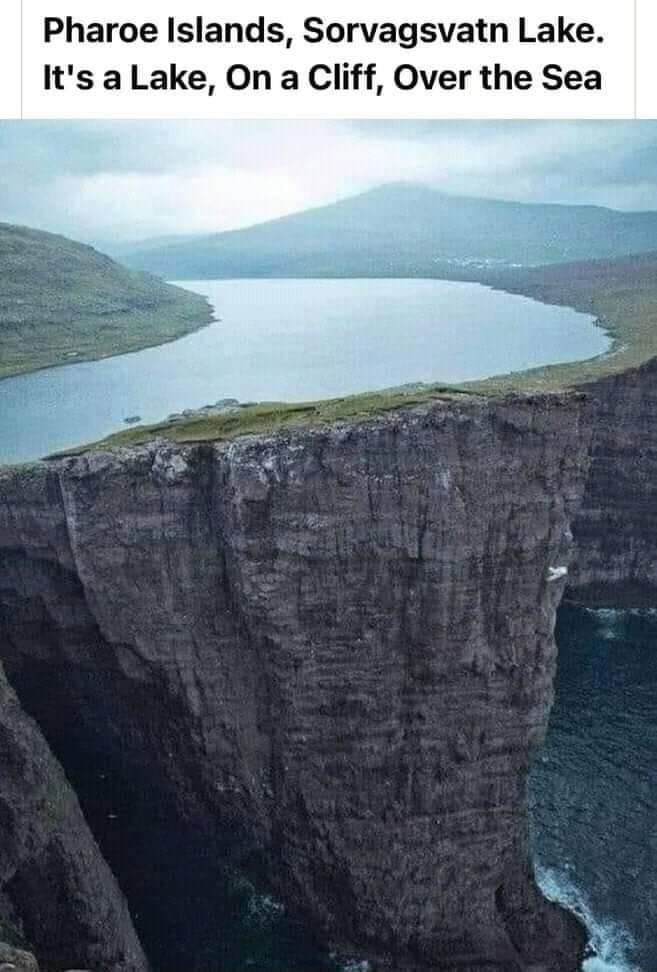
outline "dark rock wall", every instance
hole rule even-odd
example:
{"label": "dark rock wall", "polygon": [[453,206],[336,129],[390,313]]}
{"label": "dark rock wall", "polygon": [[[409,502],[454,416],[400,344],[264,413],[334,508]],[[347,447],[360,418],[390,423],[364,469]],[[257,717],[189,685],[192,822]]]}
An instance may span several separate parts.
{"label": "dark rock wall", "polygon": [[572,526],[578,551],[569,581],[569,596],[600,606],[623,607],[657,606],[657,359],[641,367],[587,386],[590,402],[586,407],[584,422],[592,428],[591,467],[582,508]]}
{"label": "dark rock wall", "polygon": [[[554,621],[572,551],[571,520],[580,505],[588,466],[588,433],[579,396],[436,405],[347,428],[304,430],[222,445],[179,448],[164,444],[0,473],[0,633],[3,657],[15,685],[28,687],[38,669],[108,673],[122,732],[132,711],[133,730],[189,822],[210,817],[231,839],[233,854],[264,853],[277,891],[329,939],[363,950],[379,968],[576,969],[583,939],[576,921],[540,899],[533,884],[527,844],[526,775],[530,751],[542,743],[551,701],[555,660]],[[47,708],[32,697],[47,733]],[[78,692],[76,706],[89,707],[88,693]]]}
{"label": "dark rock wall", "polygon": [[[0,921],[0,938],[19,944],[30,943],[44,958],[44,968],[60,969],[86,965],[111,972],[144,970],[148,967],[130,920],[125,901],[86,824],[74,793],[35,723],[25,715],[0,666],[0,882],[2,890]],[[0,957],[8,969],[16,967],[17,955],[5,954],[0,946]]]}
{"label": "dark rock wall", "polygon": [[[585,395],[442,404],[342,428],[303,430],[216,446],[175,447],[165,444],[0,472],[0,658],[32,721],[2,675],[0,684],[0,939],[32,948],[46,970],[75,966],[120,972],[147,968],[120,891],[85,822],[73,793],[48,745],[60,751],[62,722],[125,751],[137,774],[153,780],[182,825],[201,829],[229,857],[264,856],[277,892],[329,939],[364,952],[377,968],[576,969],[582,941],[577,923],[541,899],[534,887],[527,845],[525,785],[529,753],[542,742],[552,697],[555,611],[567,583],[567,595],[599,605],[654,605],[657,591],[657,365],[653,364],[587,386]],[[128,875],[122,890],[137,895]]]}

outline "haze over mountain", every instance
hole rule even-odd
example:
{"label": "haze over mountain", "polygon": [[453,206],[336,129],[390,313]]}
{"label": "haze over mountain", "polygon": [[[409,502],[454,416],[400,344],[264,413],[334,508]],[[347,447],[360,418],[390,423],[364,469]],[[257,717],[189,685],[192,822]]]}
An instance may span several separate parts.
{"label": "haze over mountain", "polygon": [[454,196],[417,184],[390,184],[350,198],[243,229],[203,236],[147,241],[116,253],[132,268],[151,271],[168,279],[202,279],[243,277],[456,276],[481,267],[527,266],[622,256],[657,249],[657,212],[623,212],[601,207],[534,204]]}

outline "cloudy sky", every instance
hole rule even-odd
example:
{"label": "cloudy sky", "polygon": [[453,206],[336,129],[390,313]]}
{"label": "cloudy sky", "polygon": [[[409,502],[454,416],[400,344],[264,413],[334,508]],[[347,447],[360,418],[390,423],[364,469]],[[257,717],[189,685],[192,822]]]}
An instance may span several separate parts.
{"label": "cloudy sky", "polygon": [[0,221],[16,222],[63,233],[88,242],[120,242],[161,235],[208,232],[242,226],[352,194],[389,181],[419,181],[453,193],[543,202],[588,203],[624,209],[657,209],[657,123],[604,123],[291,122],[193,122],[68,123],[0,122]]}

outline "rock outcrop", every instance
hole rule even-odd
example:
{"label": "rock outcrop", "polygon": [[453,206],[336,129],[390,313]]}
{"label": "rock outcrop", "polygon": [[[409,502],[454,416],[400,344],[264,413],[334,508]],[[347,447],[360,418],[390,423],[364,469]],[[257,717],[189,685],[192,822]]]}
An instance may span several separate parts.
{"label": "rock outcrop", "polygon": [[582,507],[573,523],[577,553],[569,581],[570,593],[578,599],[598,606],[627,607],[656,606],[657,597],[657,361],[653,359],[641,367],[601,380],[587,387],[588,400],[583,423],[592,430],[591,465]]}
{"label": "rock outcrop", "polygon": [[[580,395],[445,402],[349,426],[299,430],[224,444],[175,447],[168,443],[29,466],[0,474],[0,638],[8,675],[49,739],[57,733],[57,719],[39,687],[53,685],[53,700],[73,699],[81,720],[94,720],[133,744],[191,826],[209,820],[230,837],[232,855],[263,854],[277,892],[330,940],[357,949],[378,969],[571,970],[578,968],[584,937],[575,919],[542,899],[534,886],[527,840],[526,777],[530,753],[543,739],[551,702],[556,653],[552,629],[573,549],[570,525],[582,501],[589,461],[589,432]],[[47,968],[64,966],[33,934],[36,903],[23,894],[18,909],[34,951]],[[112,966],[94,961],[92,930],[83,928],[78,962],[97,969],[143,967],[115,957]],[[84,893],[58,911],[88,911]]]}
{"label": "rock outcrop", "polygon": [[122,972],[147,968],[121,895],[48,743],[66,764],[62,722],[123,752],[135,775],[145,774],[185,826],[210,834],[234,862],[260,857],[278,893],[326,939],[358,951],[377,969],[574,972],[581,960],[584,933],[575,919],[542,899],[534,885],[527,836],[526,777],[531,752],[542,743],[552,698],[555,612],[564,592],[597,603],[654,603],[657,580],[654,521],[657,516],[657,364],[587,386],[582,394],[444,401],[347,426],[301,429],[221,444],[177,446],[164,442],[0,472],[0,653],[8,676],[31,720],[6,682],[0,680],[0,939],[34,952],[45,970],[77,966]]}
{"label": "rock outcrop", "polygon": [[[87,963],[109,972],[136,972],[148,967],[132,925],[124,899],[86,824],[76,798],[37,726],[22,710],[0,667],[0,939],[12,939],[17,945],[29,942],[46,960],[48,968],[69,968]],[[23,950],[0,944],[0,969],[36,972],[36,960]]]}
{"label": "rock outcrop", "polygon": [[15,948],[4,943],[0,943],[0,972],[39,972],[38,964],[34,955],[21,949]]}

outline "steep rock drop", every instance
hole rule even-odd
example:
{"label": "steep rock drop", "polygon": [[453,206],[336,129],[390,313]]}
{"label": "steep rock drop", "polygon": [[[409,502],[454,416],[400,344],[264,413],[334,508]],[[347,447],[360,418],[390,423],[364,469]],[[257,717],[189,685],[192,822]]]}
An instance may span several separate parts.
{"label": "steep rock drop", "polygon": [[[133,928],[126,903],[85,822],[75,796],[35,723],[23,712],[0,667],[0,858],[2,889],[0,893],[0,937],[20,947],[29,942],[54,968],[85,964],[113,972],[137,972],[148,967]],[[0,963],[5,968],[30,969],[30,957],[5,945],[0,946]]]}
{"label": "steep rock drop", "polygon": [[[163,442],[0,472],[0,634],[9,679],[72,780],[81,773],[70,757],[64,722],[90,743],[91,760],[112,763],[119,751],[126,778],[149,786],[180,831],[198,832],[216,855],[248,868],[256,858],[277,894],[323,938],[367,957],[375,969],[575,971],[581,962],[585,936],[575,918],[541,898],[534,883],[527,839],[526,777],[530,754],[544,740],[555,668],[554,616],[569,576],[571,595],[623,589],[629,601],[652,584],[649,534],[639,526],[650,512],[652,365],[575,393],[440,402],[355,424],[296,430],[220,444],[178,446]],[[19,867],[20,848],[9,827],[0,907],[47,970],[72,962],[35,937],[37,898],[11,899],[9,876]],[[102,921],[82,891],[55,906],[60,922],[74,922],[80,951],[74,964],[107,969],[93,956]],[[100,834],[92,807],[86,814],[138,922],[140,886],[106,831]],[[638,450],[643,466],[633,492],[611,487],[630,450]],[[126,915],[119,887],[109,883],[107,910]],[[70,850],[51,863],[54,881],[67,872]],[[618,529],[614,564],[608,556],[610,518]],[[147,968],[136,950],[136,964],[114,962],[115,969]],[[27,718],[16,703],[7,710],[16,724]]]}
{"label": "steep rock drop", "polygon": [[589,453],[582,445],[579,396],[443,404],[350,426],[301,431],[213,446],[174,447],[166,444],[21,468],[2,474],[2,633],[7,668],[48,735],[56,722],[30,684],[40,673],[64,671],[64,693],[88,722],[105,697],[105,721],[141,751],[189,827],[205,820],[230,837],[228,852],[239,857],[262,854],[277,892],[329,939],[361,951],[379,968],[523,968],[532,963],[565,970],[577,967],[583,936],[574,918],[540,899],[533,882],[528,852],[525,784],[530,750],[542,741],[550,704],[555,658],[552,623],[565,580],[550,573],[571,557],[570,519],[580,500]]}

